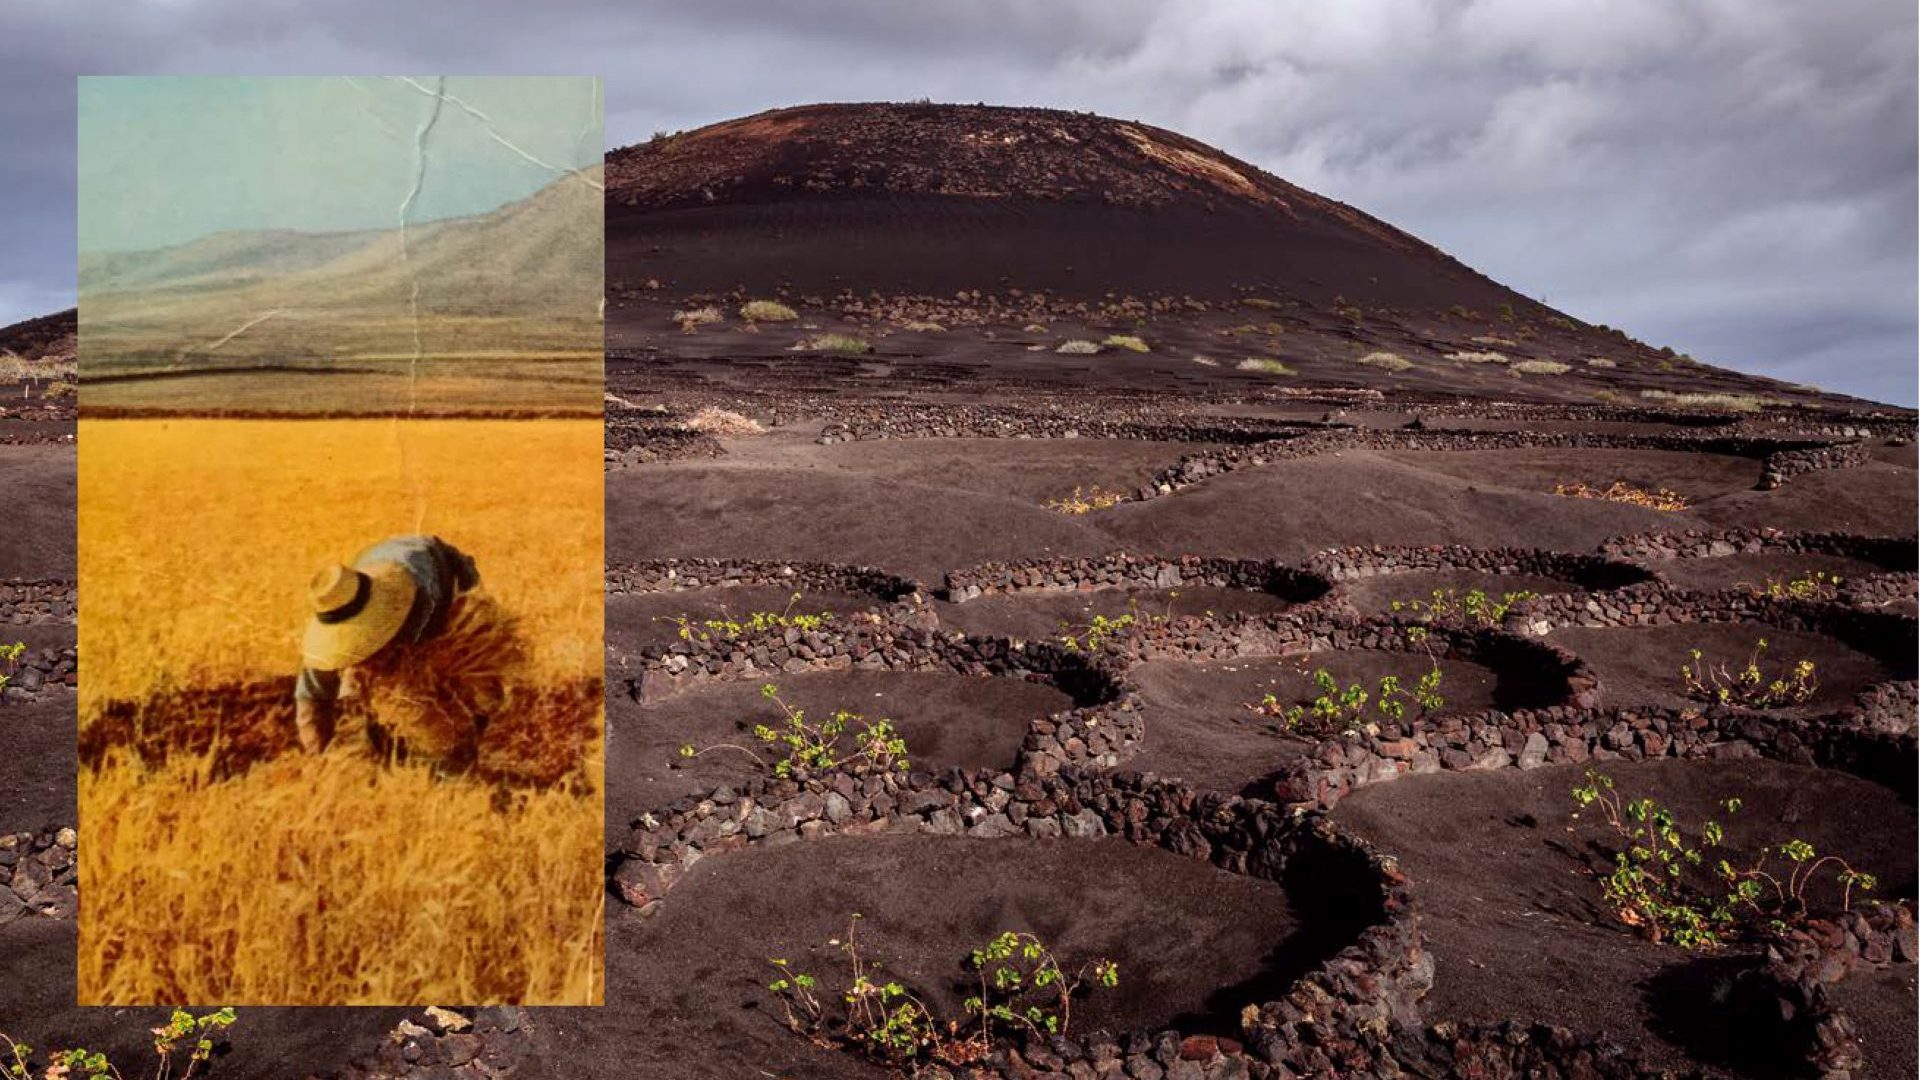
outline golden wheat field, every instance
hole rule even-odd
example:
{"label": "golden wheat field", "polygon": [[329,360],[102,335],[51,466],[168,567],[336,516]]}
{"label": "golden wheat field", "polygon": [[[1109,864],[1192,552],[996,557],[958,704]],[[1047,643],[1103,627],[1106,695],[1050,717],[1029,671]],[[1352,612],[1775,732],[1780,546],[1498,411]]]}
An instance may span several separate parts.
{"label": "golden wheat field", "polygon": [[[388,1004],[451,1003],[598,1004],[601,1000],[602,805],[600,777],[602,602],[601,424],[590,420],[114,420],[83,420],[79,483],[83,754],[104,728],[131,723],[138,738],[95,740],[80,781],[82,907],[79,979],[82,1003]],[[287,680],[297,669],[308,576],[386,535],[436,533],[476,558],[486,600],[511,616],[526,644],[506,700],[523,714],[495,720],[493,757],[542,758],[542,784],[436,777],[428,764],[380,761],[346,729],[319,758],[292,751]],[[551,766],[561,727],[571,733],[562,770]]]}

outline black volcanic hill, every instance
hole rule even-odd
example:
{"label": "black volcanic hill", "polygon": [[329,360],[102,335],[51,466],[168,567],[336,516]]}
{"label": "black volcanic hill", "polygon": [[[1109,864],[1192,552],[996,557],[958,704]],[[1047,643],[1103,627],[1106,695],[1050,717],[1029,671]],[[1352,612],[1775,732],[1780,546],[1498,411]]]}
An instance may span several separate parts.
{"label": "black volcanic hill", "polygon": [[733,120],[614,151],[608,158],[609,259],[614,278],[665,263],[681,287],[919,292],[1015,288],[1094,297],[1113,292],[1208,297],[1279,288],[1315,302],[1343,299],[1375,306],[1419,309],[1454,306],[1540,308],[1416,238],[1345,204],[1312,193],[1193,139],[1149,125],[1057,110],[982,106],[873,104],[803,106]]}
{"label": "black volcanic hill", "polygon": [[77,309],[70,309],[29,319],[0,329],[0,354],[11,353],[27,360],[73,360],[76,349],[77,327]]}

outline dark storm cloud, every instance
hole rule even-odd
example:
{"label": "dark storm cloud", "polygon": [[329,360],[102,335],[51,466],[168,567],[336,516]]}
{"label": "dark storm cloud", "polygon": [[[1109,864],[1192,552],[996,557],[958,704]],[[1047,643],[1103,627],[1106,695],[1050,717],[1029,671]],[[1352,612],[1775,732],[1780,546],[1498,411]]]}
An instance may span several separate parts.
{"label": "dark storm cloud", "polygon": [[0,185],[8,260],[0,268],[0,322],[72,302],[73,75],[84,73],[347,73],[413,71],[604,74],[609,140],[617,145],[767,107],[811,101],[927,98],[1090,109],[1174,127],[1407,228],[1527,294],[1714,362],[1901,403],[1915,402],[1915,7],[1904,0],[1309,0],[983,0],[934,6],[851,0],[637,3],[595,0],[534,4],[489,0],[435,6],[266,0],[159,0],[134,6],[28,0],[0,14]]}

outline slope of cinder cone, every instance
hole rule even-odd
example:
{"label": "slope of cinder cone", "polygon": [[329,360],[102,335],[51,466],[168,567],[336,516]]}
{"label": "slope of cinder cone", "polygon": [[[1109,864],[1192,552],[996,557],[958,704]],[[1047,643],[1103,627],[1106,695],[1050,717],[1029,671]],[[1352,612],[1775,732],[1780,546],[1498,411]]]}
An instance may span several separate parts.
{"label": "slope of cinder cone", "polygon": [[682,284],[930,292],[1011,287],[1097,297],[1112,291],[1200,296],[1232,295],[1239,289],[1280,287],[1315,300],[1343,298],[1378,306],[1537,306],[1383,221],[1287,182],[1205,144],[1151,125],[1058,110],[975,106],[870,104],[805,106],[763,113],[616,150],[608,158],[609,250],[613,267],[654,257]]}

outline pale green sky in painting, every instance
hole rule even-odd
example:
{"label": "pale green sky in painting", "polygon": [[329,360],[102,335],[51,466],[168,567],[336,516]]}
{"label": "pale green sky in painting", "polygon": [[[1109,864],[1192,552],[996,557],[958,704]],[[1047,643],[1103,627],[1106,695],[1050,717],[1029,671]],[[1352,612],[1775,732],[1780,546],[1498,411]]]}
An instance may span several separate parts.
{"label": "pale green sky in painting", "polygon": [[[84,77],[79,80],[78,233],[80,251],[139,250],[185,243],[218,231],[267,229],[330,231],[393,228],[420,169],[416,138],[434,112],[439,77],[415,76],[410,83],[398,77]],[[444,79],[445,101],[424,137],[425,175],[406,215],[410,223],[479,213],[530,194],[569,170],[597,164],[604,153],[600,80],[588,76],[454,77]]]}

